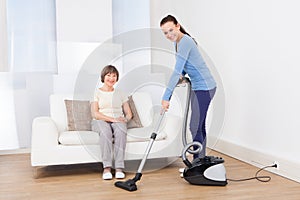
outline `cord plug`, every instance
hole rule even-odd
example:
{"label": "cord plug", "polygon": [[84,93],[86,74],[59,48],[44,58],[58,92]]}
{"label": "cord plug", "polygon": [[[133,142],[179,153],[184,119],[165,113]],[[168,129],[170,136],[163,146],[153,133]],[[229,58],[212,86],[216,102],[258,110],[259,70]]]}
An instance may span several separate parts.
{"label": "cord plug", "polygon": [[277,169],[279,168],[279,163],[276,161],[274,161],[272,167],[273,167]]}

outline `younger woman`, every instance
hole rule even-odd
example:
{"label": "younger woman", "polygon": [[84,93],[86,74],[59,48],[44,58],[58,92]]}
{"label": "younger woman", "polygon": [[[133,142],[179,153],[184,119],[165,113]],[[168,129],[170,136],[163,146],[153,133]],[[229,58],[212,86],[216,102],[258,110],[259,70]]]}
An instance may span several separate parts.
{"label": "younger woman", "polygon": [[203,145],[203,149],[199,155],[194,154],[194,158],[200,157],[204,157],[206,153],[205,151],[206,145],[206,129],[205,124],[208,108],[216,90],[216,83],[198,49],[197,44],[194,39],[190,36],[178,22],[174,16],[168,15],[161,20],[160,25],[161,29],[166,37],[168,39],[174,43],[176,54],[176,64],[162,99],[162,107],[164,110],[168,110],[171,96],[181,76],[188,74],[190,78],[192,90],[191,97],[191,109],[192,111],[190,125],[190,129],[193,137],[193,141],[198,141]]}

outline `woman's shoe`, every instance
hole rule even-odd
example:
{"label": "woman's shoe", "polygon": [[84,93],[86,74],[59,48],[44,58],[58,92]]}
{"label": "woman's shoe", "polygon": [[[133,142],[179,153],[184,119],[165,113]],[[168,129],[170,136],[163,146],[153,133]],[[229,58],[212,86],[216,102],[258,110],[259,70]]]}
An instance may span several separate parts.
{"label": "woman's shoe", "polygon": [[103,180],[111,180],[112,179],[112,175],[111,172],[106,172],[105,174],[104,172],[102,176]]}
{"label": "woman's shoe", "polygon": [[183,173],[185,169],[186,168],[179,168],[179,173]]}
{"label": "woman's shoe", "polygon": [[125,174],[122,172],[119,171],[115,173],[115,178],[118,179],[124,179],[125,178]]}
{"label": "woman's shoe", "polygon": [[179,170],[178,170],[180,174],[180,177],[183,178],[183,173],[185,169],[186,168],[179,168]]}

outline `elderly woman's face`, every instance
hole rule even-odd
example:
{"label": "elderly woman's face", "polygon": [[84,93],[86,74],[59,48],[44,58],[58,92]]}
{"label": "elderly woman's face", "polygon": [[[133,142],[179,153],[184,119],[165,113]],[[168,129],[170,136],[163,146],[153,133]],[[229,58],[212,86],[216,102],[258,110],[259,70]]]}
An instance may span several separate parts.
{"label": "elderly woman's face", "polygon": [[112,86],[117,82],[117,78],[118,78],[116,73],[109,73],[105,75],[104,78],[104,84],[109,85],[107,86]]}

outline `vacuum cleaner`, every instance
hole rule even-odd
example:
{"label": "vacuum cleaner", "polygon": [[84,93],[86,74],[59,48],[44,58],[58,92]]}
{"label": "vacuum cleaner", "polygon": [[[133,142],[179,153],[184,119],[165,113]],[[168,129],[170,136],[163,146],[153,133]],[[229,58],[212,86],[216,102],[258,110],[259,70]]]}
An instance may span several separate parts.
{"label": "vacuum cleaner", "polygon": [[[182,140],[184,146],[182,154],[182,159],[186,167],[183,172],[183,178],[191,184],[198,185],[222,186],[228,185],[227,184],[226,171],[224,165],[223,166],[224,161],[222,158],[213,156],[206,156],[202,158],[197,158],[192,161],[192,163],[188,160],[186,154],[188,152],[192,154],[196,154],[200,152],[203,147],[201,143],[196,141],[187,144],[186,136],[183,132],[182,136]],[[185,133],[187,123],[187,119],[189,108],[190,100],[191,84],[188,78],[184,77],[178,85],[181,83],[186,83],[187,87],[188,87],[187,92],[186,104],[185,109],[185,120],[183,124],[183,130]],[[190,148],[193,147],[193,150]]]}

